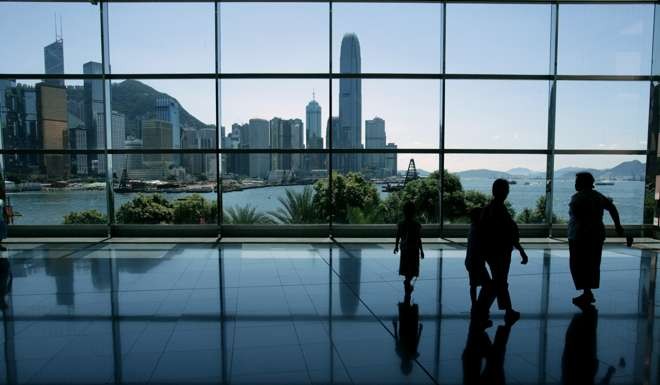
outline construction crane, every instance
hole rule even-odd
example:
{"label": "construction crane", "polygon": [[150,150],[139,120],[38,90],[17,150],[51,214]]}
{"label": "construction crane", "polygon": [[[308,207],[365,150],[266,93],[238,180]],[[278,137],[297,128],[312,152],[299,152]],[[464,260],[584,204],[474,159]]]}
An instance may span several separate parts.
{"label": "construction crane", "polygon": [[404,186],[409,182],[418,179],[418,175],[417,173],[414,159],[410,159],[410,160],[406,174],[404,181]]}

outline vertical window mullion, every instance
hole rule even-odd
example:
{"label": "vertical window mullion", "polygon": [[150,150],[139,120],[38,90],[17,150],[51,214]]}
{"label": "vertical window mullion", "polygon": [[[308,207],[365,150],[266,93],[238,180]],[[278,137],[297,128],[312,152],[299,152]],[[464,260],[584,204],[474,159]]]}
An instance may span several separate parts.
{"label": "vertical window mullion", "polygon": [[558,29],[559,6],[557,3],[551,5],[551,30],[550,37],[551,41],[550,48],[550,56],[549,71],[552,78],[549,87],[549,92],[547,136],[546,176],[545,215],[547,236],[552,236],[553,220],[554,171],[555,149],[555,131],[556,113],[557,67]]}

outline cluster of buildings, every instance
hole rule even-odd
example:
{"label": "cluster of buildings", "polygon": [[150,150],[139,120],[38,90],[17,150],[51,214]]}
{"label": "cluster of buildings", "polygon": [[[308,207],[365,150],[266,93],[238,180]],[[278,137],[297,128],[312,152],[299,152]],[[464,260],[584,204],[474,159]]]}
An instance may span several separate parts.
{"label": "cluster of buildings", "polygon": [[[305,126],[300,119],[284,119],[276,117],[270,120],[258,119],[251,119],[246,124],[233,124],[230,133],[226,135],[223,126],[221,130],[223,148],[244,149],[260,149],[295,150],[324,148],[322,129],[321,106],[313,99],[306,107],[306,119]],[[365,143],[362,142],[362,105],[361,78],[341,78],[339,94],[339,116],[331,117],[326,124],[326,148],[347,149],[396,150],[396,144],[387,142],[384,120],[378,117],[364,121],[365,135]],[[292,151],[267,154],[230,154],[226,156],[224,172],[270,180],[298,175],[319,175],[323,169],[327,172],[327,156],[319,153],[311,153],[299,154]],[[332,154],[332,168],[340,173],[360,172],[368,177],[379,178],[397,175],[397,154],[393,151],[382,153],[354,154],[348,153]],[[361,72],[361,61],[359,40],[355,34],[347,34],[342,38],[340,60],[340,72],[352,74]]]}
{"label": "cluster of buildings", "polygon": [[[218,134],[215,126],[187,127],[182,124],[182,109],[176,100],[165,94],[156,94],[154,103],[130,117],[113,109],[109,120],[105,116],[103,80],[85,79],[82,86],[65,87],[63,80],[50,78],[33,85],[18,84],[12,80],[0,80],[0,121],[4,149],[85,150],[102,150],[106,148],[106,139],[111,140],[109,148],[132,150],[125,154],[113,154],[111,171],[117,179],[125,172],[130,179],[215,180],[218,157],[214,154],[188,154],[140,152],[145,149],[216,149],[219,139],[222,148],[247,150],[222,154],[223,166],[221,172],[228,177],[260,179],[275,183],[327,176],[327,154],[301,151],[333,147],[339,149],[396,149],[395,143],[387,143],[384,120],[378,117],[364,122],[366,141],[362,143],[362,110],[361,79],[340,78],[339,116],[331,117],[326,124],[326,144],[322,136],[322,109],[314,97],[306,106],[306,120],[275,117],[269,120],[252,118],[245,124],[233,124],[228,134],[222,126]],[[88,177],[104,176],[108,170],[105,154],[89,152],[73,154],[55,153],[42,154],[22,152],[5,156],[5,169],[9,175],[27,175],[49,181]],[[396,152],[377,154],[333,154],[333,169],[341,173],[361,172],[370,177],[379,178],[397,175]],[[342,39],[340,69],[342,73],[360,73],[360,46],[356,35],[348,34]],[[44,48],[45,74],[64,74],[63,40],[56,36],[56,41]],[[102,74],[102,63],[90,61],[83,65],[83,75]],[[109,122],[112,128],[108,137],[105,126]],[[255,148],[264,152],[251,153]]]}

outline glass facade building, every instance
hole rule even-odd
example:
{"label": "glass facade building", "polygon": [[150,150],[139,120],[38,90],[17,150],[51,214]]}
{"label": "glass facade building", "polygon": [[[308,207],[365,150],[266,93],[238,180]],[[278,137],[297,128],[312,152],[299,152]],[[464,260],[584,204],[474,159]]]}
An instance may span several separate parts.
{"label": "glass facade building", "polygon": [[391,235],[405,201],[414,201],[428,236],[464,235],[470,209],[488,201],[493,180],[504,177],[511,183],[510,208],[526,234],[563,235],[576,171],[587,170],[596,176],[596,188],[615,201],[625,225],[642,232],[656,227],[656,171],[660,108],[660,6],[652,2],[581,1],[485,2],[434,1],[414,2],[298,1],[286,2],[176,1],[25,2],[0,2],[0,36],[5,44],[0,51],[0,164],[7,204],[13,208],[11,235],[65,233],[75,226],[91,234],[177,231],[229,235]]}

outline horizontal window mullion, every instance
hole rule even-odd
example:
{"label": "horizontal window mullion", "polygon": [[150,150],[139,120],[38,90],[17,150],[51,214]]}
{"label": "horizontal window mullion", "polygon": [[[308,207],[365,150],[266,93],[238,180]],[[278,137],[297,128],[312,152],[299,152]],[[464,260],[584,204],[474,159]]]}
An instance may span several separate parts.
{"label": "horizontal window mullion", "polygon": [[647,150],[637,150],[615,149],[556,149],[553,152],[557,155],[616,155],[647,155]]}
{"label": "horizontal window mullion", "polygon": [[558,75],[554,76],[546,74],[473,74],[451,73],[446,74],[434,73],[216,73],[140,73],[130,74],[126,73],[118,74],[45,74],[41,73],[19,74],[10,74],[0,74],[0,79],[25,80],[59,79],[66,80],[124,80],[128,79],[145,80],[176,79],[300,79],[401,79],[458,80],[531,80],[548,81],[552,80],[567,81],[643,81],[660,80],[660,76],[638,75]]}

